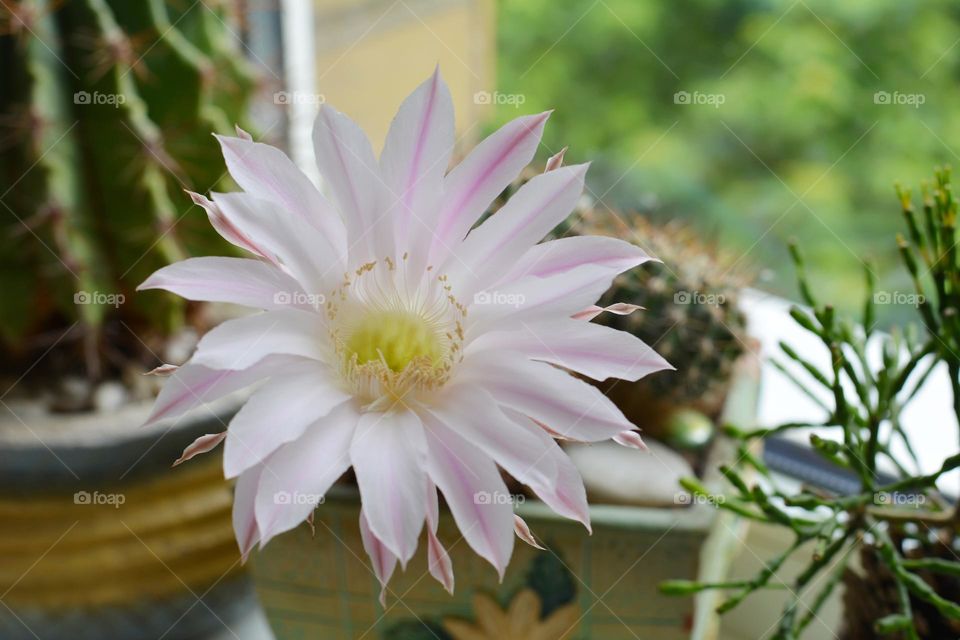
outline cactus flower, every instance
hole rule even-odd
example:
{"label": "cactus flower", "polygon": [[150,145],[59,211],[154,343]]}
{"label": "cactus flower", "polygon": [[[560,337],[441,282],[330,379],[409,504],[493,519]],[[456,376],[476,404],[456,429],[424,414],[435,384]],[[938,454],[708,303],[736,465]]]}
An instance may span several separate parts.
{"label": "cactus flower", "polygon": [[[633,426],[601,392],[569,372],[600,380],[612,377],[633,380],[670,366],[638,338],[588,321],[603,309],[592,306],[619,273],[650,259],[640,248],[611,237],[573,237],[540,242],[574,207],[582,193],[587,165],[561,166],[555,158],[546,172],[528,181],[498,212],[476,225],[493,201],[533,158],[549,113],[518,117],[487,137],[448,173],[454,142],[454,116],[450,92],[437,71],[400,105],[378,160],[364,132],[345,115],[324,104],[312,129],[316,160],[328,194],[323,195],[283,152],[238,132],[238,137],[218,137],[228,169],[243,192],[193,196],[220,234],[252,257],[195,257],[158,270],[139,288],[164,289],[191,300],[227,301],[260,311],[224,322],[203,336],[190,360],[171,374],[156,402],[150,422],[174,418],[199,405],[250,385],[258,385],[223,433],[206,435],[185,450],[182,461],[224,443],[224,475],[237,479],[233,520],[242,554],[309,519],[325,491],[352,466],[361,496],[360,531],[381,585],[413,556],[424,528],[430,572],[451,592],[454,578],[449,558],[437,535],[439,489],[467,543],[503,576],[516,535],[533,542],[532,534],[517,517],[498,467],[525,485],[558,514],[590,525],[583,481],[555,439],[593,442],[612,438],[626,446],[643,446]],[[624,313],[630,305],[615,305],[609,312]]]}

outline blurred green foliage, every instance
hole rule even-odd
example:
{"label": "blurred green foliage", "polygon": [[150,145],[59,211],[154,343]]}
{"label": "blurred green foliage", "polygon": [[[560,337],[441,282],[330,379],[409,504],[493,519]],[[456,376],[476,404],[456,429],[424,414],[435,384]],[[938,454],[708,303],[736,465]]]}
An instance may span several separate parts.
{"label": "blurred green foliage", "polygon": [[[942,0],[834,0],[689,0],[499,0],[499,92],[523,95],[523,105],[499,104],[496,114],[501,123],[519,113],[555,108],[545,139],[545,153],[570,144],[569,161],[594,160],[590,189],[607,204],[638,208],[657,218],[687,217],[704,235],[722,242],[765,276],[765,286],[781,292],[792,292],[784,240],[795,236],[805,250],[813,277],[833,300],[857,300],[862,289],[860,254],[874,258],[884,287],[909,291],[909,282],[891,272],[898,252],[890,238],[902,222],[892,196],[894,182],[918,183],[933,164],[955,162],[960,156],[960,111],[956,94],[960,63],[960,5]],[[676,103],[677,92],[688,92],[688,104]]]}

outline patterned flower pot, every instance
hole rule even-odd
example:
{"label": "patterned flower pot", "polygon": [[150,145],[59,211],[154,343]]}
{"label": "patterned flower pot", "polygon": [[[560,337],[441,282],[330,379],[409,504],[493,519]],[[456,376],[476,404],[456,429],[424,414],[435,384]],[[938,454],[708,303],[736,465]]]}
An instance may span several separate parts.
{"label": "patterned flower pot", "polygon": [[[697,600],[664,596],[657,589],[662,580],[681,578],[723,578],[744,524],[704,503],[670,510],[599,504],[591,506],[592,537],[578,524],[556,516],[540,502],[528,499],[516,508],[548,550],[541,551],[518,542],[504,580],[499,584],[495,570],[466,546],[448,512],[441,515],[439,533],[452,559],[456,580],[455,596],[448,595],[428,573],[424,551],[419,551],[404,572],[396,572],[390,582],[385,609],[378,602],[379,587],[362,546],[358,522],[359,500],[355,487],[337,486],[315,512],[315,534],[305,525],[278,537],[252,556],[256,588],[278,640],[313,638],[352,640],[356,638],[470,640],[553,640],[561,638],[645,639],[716,638],[715,597],[706,593]],[[733,384],[724,414],[725,420],[747,425],[753,420],[758,384],[755,375],[741,375]],[[719,487],[717,465],[733,456],[732,444],[721,439],[715,443],[703,483]]]}
{"label": "patterned flower pot", "polygon": [[223,479],[219,456],[212,454],[171,471],[170,465],[191,440],[201,434],[221,429],[232,408],[221,403],[216,410],[181,420],[176,427],[140,428],[149,406],[129,406],[113,413],[53,416],[41,412],[38,407],[12,405],[0,425],[0,584],[0,638],[7,640],[101,640],[108,638],[131,640],[195,638],[221,627],[233,611],[250,602],[252,594],[240,565],[232,528],[230,487]]}

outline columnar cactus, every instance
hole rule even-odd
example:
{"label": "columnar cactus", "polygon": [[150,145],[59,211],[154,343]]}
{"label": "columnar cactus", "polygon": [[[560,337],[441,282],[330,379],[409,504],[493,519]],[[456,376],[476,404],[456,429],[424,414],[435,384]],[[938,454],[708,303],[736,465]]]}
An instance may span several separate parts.
{"label": "columnar cactus", "polygon": [[0,64],[4,74],[0,94],[0,194],[3,225],[0,231],[0,289],[5,294],[0,310],[0,336],[14,370],[52,342],[34,339],[42,335],[64,337],[57,347],[82,349],[85,358],[75,358],[78,372],[96,376],[111,373],[102,363],[118,361],[106,348],[105,332],[115,331],[110,344],[131,344],[131,356],[146,349],[133,332],[147,340],[164,336],[182,321],[182,308],[171,298],[131,295],[136,285],[155,269],[188,254],[220,251],[220,241],[183,190],[224,189],[225,171],[212,131],[226,132],[242,120],[255,79],[240,53],[240,43],[228,24],[230,6],[224,2],[165,2],[161,0],[7,0],[0,9]]}

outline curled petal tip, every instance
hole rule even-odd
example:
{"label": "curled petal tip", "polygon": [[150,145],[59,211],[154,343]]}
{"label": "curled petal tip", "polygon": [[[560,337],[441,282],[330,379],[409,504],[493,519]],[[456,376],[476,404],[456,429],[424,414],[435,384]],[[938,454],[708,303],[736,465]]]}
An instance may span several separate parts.
{"label": "curled petal tip", "polygon": [[515,514],[514,517],[514,531],[518,538],[527,544],[539,550],[547,550],[543,546],[538,543],[527,524],[520,516]]}
{"label": "curled petal tip", "polygon": [[238,137],[247,141],[253,141],[251,134],[244,130],[237,124],[235,124],[235,130]]}
{"label": "curled petal tip", "polygon": [[647,451],[648,448],[638,433],[630,430],[626,430],[615,436],[613,439],[616,443],[622,446],[635,449],[642,451]]}

